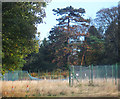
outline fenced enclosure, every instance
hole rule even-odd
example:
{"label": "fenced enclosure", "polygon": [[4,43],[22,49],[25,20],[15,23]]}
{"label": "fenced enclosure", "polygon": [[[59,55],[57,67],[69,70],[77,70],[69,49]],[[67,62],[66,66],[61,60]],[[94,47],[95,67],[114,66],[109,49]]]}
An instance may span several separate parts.
{"label": "fenced enclosure", "polygon": [[[71,66],[70,72],[57,71],[47,72],[49,71],[44,72],[36,71],[38,72],[18,71],[10,72],[10,71],[4,75],[2,83],[2,95],[5,96],[7,95],[11,97],[11,96],[15,96],[15,97],[20,95],[23,96],[72,96],[74,92],[74,96],[102,96],[118,96],[118,85],[117,81],[118,77],[118,71],[119,67],[116,63],[116,65],[97,66],[93,66],[93,65],[87,67],[81,66]],[[69,80],[67,79],[69,76]],[[70,76],[67,75],[69,74]],[[104,94],[103,92],[104,89]]]}
{"label": "fenced enclosure", "polygon": [[[3,87],[2,88],[2,95],[5,96],[13,97],[26,96],[28,97],[33,96],[31,97],[38,96],[36,97],[45,96],[72,96],[74,93],[74,96],[102,96],[118,96],[118,93],[117,80],[118,75],[117,74],[119,67],[118,69],[117,63],[116,65],[102,66],[104,67],[94,66],[85,67],[81,66],[71,66],[71,71],[65,74],[63,72],[47,72],[41,73],[43,72],[37,72],[19,71],[10,72],[5,74],[6,78],[5,76],[2,82],[1,81]],[[69,76],[70,80],[64,78],[67,77],[68,73],[72,75]],[[116,80],[116,84],[117,85],[113,84]],[[71,87],[69,85],[70,83],[73,87]],[[106,69],[107,72],[105,72],[105,67]],[[93,83],[93,84],[91,83],[92,81]],[[33,78],[35,79],[30,79]],[[61,80],[60,78],[61,76]],[[104,93],[103,91],[104,89]]]}
{"label": "fenced enclosure", "polygon": [[69,77],[69,84],[70,86],[74,86],[75,84],[79,84],[83,82],[83,81],[88,82],[91,84],[95,82],[99,82],[102,81],[106,82],[110,80],[111,81],[116,85],[118,84],[118,71],[119,67],[116,63],[115,65],[104,65],[92,66],[94,65],[86,66],[70,66]]}

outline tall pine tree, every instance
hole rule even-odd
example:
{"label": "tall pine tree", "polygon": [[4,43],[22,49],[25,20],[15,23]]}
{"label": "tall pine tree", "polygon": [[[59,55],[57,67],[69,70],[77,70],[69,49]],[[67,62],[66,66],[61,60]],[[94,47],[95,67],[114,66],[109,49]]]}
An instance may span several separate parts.
{"label": "tall pine tree", "polygon": [[[53,9],[55,15],[59,16],[61,17],[56,20],[59,22],[55,28],[54,28],[50,31],[50,35],[49,37],[50,41],[54,41],[50,43],[52,44],[51,45],[55,48],[56,59],[55,57],[54,61],[57,61],[59,66],[66,65],[68,61],[69,62],[71,63],[69,64],[75,64],[76,66],[77,62],[77,55],[76,51],[78,50],[77,44],[76,45],[77,41],[78,39],[79,41],[81,36],[86,36],[88,35],[87,30],[87,29],[89,25],[89,20],[84,19],[83,16],[85,12],[85,9],[82,8],[76,9],[71,6],[68,7],[64,8],[59,8],[55,9],[57,10]],[[57,38],[55,42],[55,40],[52,39],[54,39]],[[72,41],[73,42],[75,43],[73,45]],[[59,41],[58,43],[56,42]]]}

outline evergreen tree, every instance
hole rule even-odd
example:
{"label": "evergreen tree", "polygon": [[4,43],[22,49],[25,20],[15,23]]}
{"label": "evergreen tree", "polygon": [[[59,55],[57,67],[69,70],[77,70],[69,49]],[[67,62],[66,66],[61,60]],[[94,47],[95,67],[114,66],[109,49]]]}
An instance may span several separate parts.
{"label": "evergreen tree", "polygon": [[71,6],[68,7],[59,9],[58,7],[57,10],[53,9],[55,15],[59,16],[61,17],[56,20],[59,22],[56,27],[51,30],[50,33],[49,40],[50,38],[51,44],[55,49],[56,58],[52,61],[55,62],[55,60],[58,64],[58,66],[62,66],[67,64],[67,62],[70,62],[70,64],[77,64],[76,59],[77,55],[73,54],[75,53],[74,50],[75,48],[77,51],[77,45],[73,44],[69,44],[72,42],[70,41],[76,42],[77,39],[80,39],[81,36],[85,36],[89,33],[87,33],[87,29],[89,25],[89,20],[84,19],[83,16],[85,12],[85,9],[82,8],[76,9]]}
{"label": "evergreen tree", "polygon": [[51,71],[55,69],[56,69],[56,64],[54,63],[52,63],[52,61],[54,57],[53,53],[52,55],[52,50],[49,49],[49,41],[45,38],[40,46],[39,51],[39,53],[35,53],[35,52],[28,55],[28,57],[26,57],[26,61],[27,61],[23,68],[23,70],[38,71],[39,70],[40,71],[44,71],[48,70]]}

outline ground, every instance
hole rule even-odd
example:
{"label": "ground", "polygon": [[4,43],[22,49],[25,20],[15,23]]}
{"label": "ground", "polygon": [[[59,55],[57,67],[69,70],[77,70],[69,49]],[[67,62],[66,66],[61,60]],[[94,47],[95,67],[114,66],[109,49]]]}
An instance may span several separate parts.
{"label": "ground", "polygon": [[96,79],[98,80],[94,80],[94,81],[91,85],[88,80],[81,80],[79,83],[75,81],[73,87],[70,87],[68,82],[70,81],[66,80],[49,80],[31,81],[1,81],[2,85],[2,96],[5,97],[36,97],[47,96],[52,97],[50,96],[57,97],[75,97],[73,96],[82,97],[102,97],[106,96],[109,97],[109,96],[113,97],[117,97],[118,95],[118,87],[114,82],[112,79],[108,79],[107,81],[103,79]]}

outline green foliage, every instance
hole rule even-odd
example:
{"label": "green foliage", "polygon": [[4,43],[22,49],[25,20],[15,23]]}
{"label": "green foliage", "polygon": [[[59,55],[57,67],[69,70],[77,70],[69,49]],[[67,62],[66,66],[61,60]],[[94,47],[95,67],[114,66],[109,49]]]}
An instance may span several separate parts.
{"label": "green foliage", "polygon": [[[21,2],[17,2],[15,3],[3,3],[3,7],[2,8],[3,12],[2,16],[3,16],[2,30],[3,34],[2,36],[3,44],[3,53],[1,49],[0,52],[1,56],[2,54],[3,64],[3,70],[15,70],[19,69],[35,71],[40,70],[44,71],[48,70],[50,71],[54,70],[58,68],[63,69],[68,69],[68,62],[69,60],[71,65],[81,65],[82,60],[83,62],[82,66],[83,65],[87,65],[94,64],[94,65],[101,64],[112,64],[118,62],[119,58],[118,53],[118,41],[119,39],[117,38],[118,34],[117,32],[118,30],[118,25],[117,20],[118,22],[118,16],[117,7],[102,9],[101,10],[97,12],[97,16],[96,21],[97,26],[91,26],[89,29],[89,24],[90,20],[84,18],[85,9],[82,8],[76,9],[71,6],[65,8],[61,8],[53,9],[55,15],[59,16],[58,20],[57,18],[58,23],[55,27],[51,29],[49,37],[48,36],[49,40],[44,39],[39,49],[38,41],[35,38],[36,34],[38,34],[35,25],[41,23],[45,15],[44,9],[40,6],[44,6],[47,4],[43,3]],[[81,37],[85,39],[81,40]]]}
{"label": "green foliage", "polygon": [[102,36],[98,30],[96,30],[98,29],[94,27],[96,26],[91,26],[88,31],[89,31],[90,36],[96,36],[98,38],[102,38]]}
{"label": "green foliage", "polygon": [[118,7],[114,7],[110,8],[105,8],[100,10],[96,13],[97,15],[96,20],[95,18],[97,26],[99,29],[101,33],[101,30],[105,41],[104,46],[105,44],[105,51],[103,59],[104,59],[104,64],[116,64],[114,63],[119,62],[119,40],[118,35],[119,37],[118,32],[119,31],[118,28],[119,30],[118,25],[119,27],[118,23],[118,19],[119,15],[118,11]]}
{"label": "green foliage", "polygon": [[6,2],[2,3],[2,31],[3,49],[3,68],[7,70],[13,70],[20,69],[26,61],[23,59],[29,54],[37,51],[39,47],[38,45],[38,41],[35,40],[35,34],[37,34],[37,30],[36,29],[35,24],[41,23],[43,18],[45,17],[45,14],[44,9],[41,8],[41,4],[43,4],[44,3],[40,3],[24,2]]}
{"label": "green foliage", "polygon": [[114,64],[119,61],[119,56],[118,51],[119,47],[118,49],[118,42],[119,44],[118,39],[119,39],[118,36],[118,27],[117,20],[116,20],[112,22],[108,28],[105,33],[105,47],[106,45],[105,50],[106,50],[105,57],[107,58],[106,62],[110,64]]}
{"label": "green foliage", "polygon": [[49,48],[49,42],[45,39],[44,39],[39,49],[39,51],[40,52],[36,53],[35,52],[28,55],[28,57],[26,57],[26,61],[27,61],[23,68],[23,70],[37,71],[40,70],[44,71],[48,70],[52,70],[56,68],[56,64],[54,63],[52,63],[52,58],[53,60],[54,56]]}
{"label": "green foliage", "polygon": [[104,47],[105,42],[101,35],[100,34],[94,26],[91,26],[89,29],[89,35],[91,36],[86,37],[84,42],[79,44],[80,49],[81,51],[77,53],[79,53],[78,60],[80,66],[81,64],[82,60],[83,61],[82,65],[88,65],[95,64],[93,65],[103,64],[103,58],[102,60],[105,51]]}
{"label": "green foliage", "polygon": [[66,35],[61,29],[60,31],[58,27],[54,27],[53,29],[52,27],[52,31],[51,29],[49,39],[50,43],[49,48],[52,52],[54,56],[54,60],[53,58],[52,62],[57,64],[59,66],[64,67],[66,64],[67,60],[67,56],[65,52],[64,53],[66,46],[67,48],[67,42]]}

